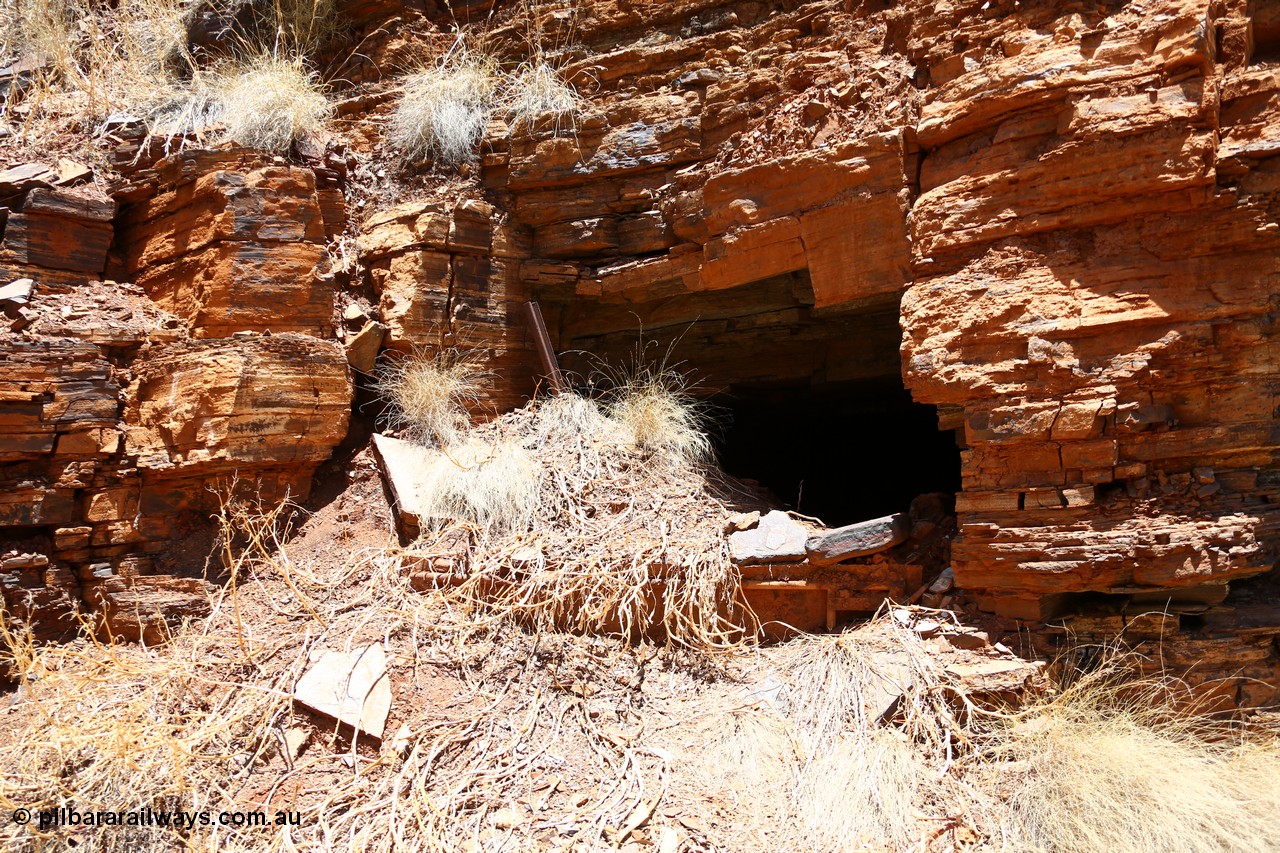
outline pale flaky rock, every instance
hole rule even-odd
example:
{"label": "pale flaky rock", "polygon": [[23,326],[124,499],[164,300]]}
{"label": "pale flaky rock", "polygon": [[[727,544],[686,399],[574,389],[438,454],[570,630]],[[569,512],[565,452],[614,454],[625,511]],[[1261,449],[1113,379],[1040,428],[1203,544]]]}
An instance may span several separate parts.
{"label": "pale flaky rock", "polygon": [[772,561],[791,562],[803,559],[805,555],[805,546],[808,535],[807,529],[784,512],[775,510],[762,516],[754,527],[729,533],[729,543],[732,560],[743,564]]}
{"label": "pale flaky rock", "polygon": [[294,697],[299,704],[351,727],[361,733],[381,740],[392,699],[391,685],[386,666],[386,654],[381,642],[347,652],[325,651],[295,686]]}

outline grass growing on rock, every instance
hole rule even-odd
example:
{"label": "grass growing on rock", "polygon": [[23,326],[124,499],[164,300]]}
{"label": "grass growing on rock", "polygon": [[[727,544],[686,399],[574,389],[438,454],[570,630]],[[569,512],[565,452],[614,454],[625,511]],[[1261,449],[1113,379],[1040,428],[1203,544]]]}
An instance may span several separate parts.
{"label": "grass growing on rock", "polygon": [[1269,849],[1280,839],[1280,742],[1252,740],[1178,710],[1179,691],[1157,681],[1135,686],[1113,668],[1104,668],[1072,683],[1052,700],[1000,720],[985,733],[975,763],[987,783],[1005,792],[997,828],[1015,848],[1059,852],[1087,850],[1132,852],[1161,850],[1208,851]]}
{"label": "grass growing on rock", "polygon": [[92,3],[87,0],[0,0],[0,57],[0,61],[10,57],[38,58],[40,63],[25,81],[11,86],[2,114],[19,144],[35,146],[94,131],[112,114],[140,116],[155,135],[202,134],[281,154],[300,136],[319,130],[332,112],[306,56],[336,33],[332,0],[283,0],[255,5],[255,16],[243,31],[233,28],[224,39],[226,46],[209,55],[188,49],[187,28],[195,9],[188,0],[124,0],[117,4]]}
{"label": "grass growing on rock", "polygon": [[566,81],[557,69],[543,59],[524,63],[507,77],[505,91],[505,113],[514,124],[530,124],[544,120],[549,121],[553,133],[557,135],[565,131],[575,132],[583,109],[583,101],[576,89]]}
{"label": "grass growing on rock", "polygon": [[576,90],[546,60],[528,61],[511,71],[502,69],[496,59],[457,41],[449,52],[432,64],[407,76],[387,130],[387,140],[406,162],[414,164],[428,162],[453,167],[475,160],[486,125],[494,115],[504,116],[509,122],[530,126],[545,119],[554,134],[575,130],[584,105]]}
{"label": "grass growing on rock", "polygon": [[300,56],[284,57],[264,53],[225,69],[219,73],[215,86],[218,118],[224,126],[223,136],[245,146],[275,153],[285,153],[301,137],[318,132],[332,113],[332,107],[321,90],[317,77]]}
{"label": "grass growing on rock", "polygon": [[403,91],[388,128],[388,141],[409,162],[435,161],[446,165],[455,166],[474,159],[478,143],[494,108],[500,84],[500,75],[496,63],[486,57],[469,52],[460,45],[435,65],[410,75],[403,84]]}
{"label": "grass growing on rock", "polygon": [[478,406],[487,375],[478,367],[476,357],[453,350],[418,349],[381,367],[377,374],[376,390],[389,407],[384,417],[388,429],[403,433],[407,439],[429,446],[447,446],[459,440],[471,425],[470,409]]}

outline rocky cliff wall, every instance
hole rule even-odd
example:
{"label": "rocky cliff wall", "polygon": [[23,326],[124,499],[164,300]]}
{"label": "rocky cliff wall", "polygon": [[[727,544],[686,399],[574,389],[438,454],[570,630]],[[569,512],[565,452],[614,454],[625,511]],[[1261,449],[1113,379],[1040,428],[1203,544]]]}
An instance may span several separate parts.
{"label": "rocky cliff wall", "polygon": [[[680,355],[722,384],[808,376],[818,382],[864,355],[848,343],[871,339],[877,299],[900,303],[901,375],[916,400],[935,405],[964,446],[955,575],[982,607],[1013,620],[1098,636],[1102,624],[1196,661],[1238,702],[1273,698],[1277,673],[1280,611],[1247,592],[1228,599],[1229,583],[1270,572],[1277,558],[1274,296],[1280,251],[1275,190],[1280,144],[1273,19],[1252,4],[1172,1],[1106,5],[986,3],[908,4],[882,11],[817,4],[767,10],[756,4],[705,4],[670,22],[654,9],[644,38],[570,67],[597,70],[605,118],[593,116],[576,140],[515,136],[485,157],[486,184],[515,197],[506,205],[534,238],[524,277],[555,310],[561,346],[605,350],[629,312],[647,328],[680,327]],[[640,10],[601,2],[578,23],[591,47],[634,31]],[[1170,611],[1153,635],[1139,616],[1153,609]],[[778,290],[778,275],[805,275],[804,287]]]}
{"label": "rocky cliff wall", "polygon": [[[540,299],[559,350],[617,357],[639,329],[701,372],[709,388],[894,379],[937,412],[962,445],[955,578],[978,605],[1053,646],[1055,632],[1121,632],[1199,667],[1234,702],[1274,700],[1280,675],[1280,616],[1270,582],[1277,557],[1275,288],[1280,260],[1280,18],[1262,3],[1226,0],[1077,3],[634,2],[452,4],[458,21],[484,21],[487,50],[516,62],[537,32],[588,102],[572,134],[547,121],[489,121],[477,163],[455,172],[399,166],[382,141],[400,67],[454,23],[445,9],[371,1],[347,6],[361,51],[339,59],[337,143],[307,143],[284,159],[235,148],[169,153],[127,128],[116,133],[118,178],[105,195],[81,198],[50,182],[0,184],[13,198],[0,256],[4,271],[37,279],[37,293],[82,292],[103,275],[137,284],[154,315],[141,329],[71,333],[75,318],[31,318],[7,345],[32,375],[13,380],[4,476],[21,484],[2,505],[13,531],[76,543],[73,575],[115,546],[118,560],[165,541],[129,532],[130,518],[170,518],[203,479],[254,471],[296,491],[343,434],[352,392],[336,338],[347,337],[353,362],[367,372],[378,347],[453,346],[484,351],[498,377],[486,407],[508,409],[531,394],[538,376],[521,303]],[[21,588],[48,596],[61,587],[26,566]],[[854,423],[840,454],[867,453]],[[340,235],[354,239],[355,264],[341,258]]]}
{"label": "rocky cliff wall", "polygon": [[[210,515],[235,488],[271,500],[306,497],[316,467],[345,436],[354,392],[343,348],[332,338],[334,295],[314,174],[310,169],[263,166],[257,154],[224,151],[172,157],[118,185],[111,200],[85,186],[76,191],[18,185],[15,205],[24,215],[9,215],[0,252],[19,278],[4,301],[5,325],[0,331],[0,481],[0,588],[6,609],[42,640],[63,636],[88,619],[112,634],[155,641],[164,636],[164,622],[195,614],[208,601],[199,585],[212,527]],[[56,215],[27,215],[58,197],[65,199]],[[103,280],[108,271],[138,284]]]}

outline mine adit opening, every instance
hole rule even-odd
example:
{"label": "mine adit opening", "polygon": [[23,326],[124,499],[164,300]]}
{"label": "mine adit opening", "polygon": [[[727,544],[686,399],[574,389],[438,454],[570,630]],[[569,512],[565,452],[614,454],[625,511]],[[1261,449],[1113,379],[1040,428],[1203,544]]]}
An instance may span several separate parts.
{"label": "mine adit opening", "polygon": [[635,362],[638,349],[646,360],[661,359],[693,380],[692,392],[711,404],[713,438],[720,463],[728,473],[766,486],[787,507],[837,526],[906,510],[915,496],[931,492],[956,493],[960,486],[960,453],[955,430],[940,428],[937,408],[915,402],[903,383],[900,359],[899,294],[879,297],[835,311],[815,312],[813,290],[807,271],[802,270],[724,290],[676,295],[644,302],[575,301],[562,306],[558,319],[568,368],[588,376],[596,363],[615,365]]}

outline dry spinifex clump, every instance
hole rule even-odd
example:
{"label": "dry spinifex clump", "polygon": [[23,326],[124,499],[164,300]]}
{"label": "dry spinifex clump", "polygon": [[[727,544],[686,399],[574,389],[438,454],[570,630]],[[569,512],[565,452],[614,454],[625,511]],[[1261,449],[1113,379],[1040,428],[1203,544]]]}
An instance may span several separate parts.
{"label": "dry spinifex clump", "polygon": [[308,55],[335,34],[333,0],[284,0],[252,5],[250,21],[228,16],[217,50],[191,49],[188,30],[198,10],[185,0],[126,0],[114,5],[75,0],[48,2],[0,1],[0,60],[20,56],[40,60],[28,79],[10,87],[4,118],[17,126],[17,138],[33,144],[75,128],[94,129],[111,114],[140,116],[151,133],[164,137],[199,134],[283,154],[299,137],[321,130],[332,111]]}
{"label": "dry spinifex clump", "polygon": [[433,162],[452,167],[474,160],[479,142],[491,117],[502,116],[514,124],[549,120],[553,133],[576,129],[583,102],[577,92],[544,57],[525,62],[513,71],[503,69],[497,58],[470,47],[460,39],[434,63],[407,75],[387,130],[388,141],[407,163]]}
{"label": "dry spinifex clump", "polygon": [[454,354],[414,354],[383,373],[379,386],[392,409],[388,422],[415,440],[435,447],[418,479],[418,498],[427,509],[423,539],[413,549],[423,559],[449,551],[466,570],[447,585],[451,594],[499,619],[511,615],[546,629],[662,634],[674,641],[707,647],[733,645],[749,634],[750,617],[737,602],[737,574],[728,557],[723,522],[746,492],[715,468],[698,406],[677,380],[659,371],[638,372],[619,383],[602,403],[567,392],[475,426],[468,426],[468,407],[480,390],[469,360]]}

